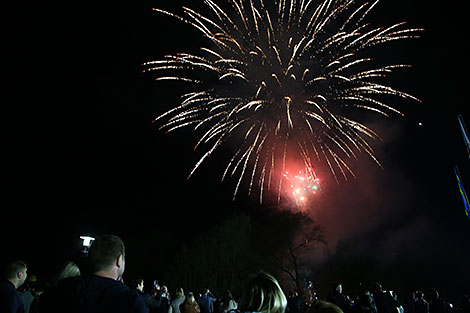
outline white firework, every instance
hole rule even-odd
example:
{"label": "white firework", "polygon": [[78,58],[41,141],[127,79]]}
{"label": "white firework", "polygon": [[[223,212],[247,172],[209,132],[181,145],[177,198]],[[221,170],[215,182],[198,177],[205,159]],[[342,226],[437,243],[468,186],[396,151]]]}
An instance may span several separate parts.
{"label": "white firework", "polygon": [[381,167],[369,142],[380,137],[360,120],[366,111],[384,115],[403,114],[383,100],[385,94],[420,101],[413,96],[381,83],[392,70],[411,66],[403,64],[377,66],[372,57],[367,55],[367,48],[392,41],[418,37],[419,29],[406,28],[404,21],[388,27],[372,27],[363,21],[378,2],[357,4],[354,0],[279,0],[269,3],[262,0],[225,0],[218,4],[212,0],[203,0],[209,9],[207,16],[183,6],[184,17],[158,9],[153,10],[172,16],[196,28],[209,41],[199,54],[180,53],[166,56],[161,60],[144,63],[145,71],[154,71],[158,81],[169,80],[181,81],[188,90],[183,96],[180,104],[156,118],[166,132],[190,126],[202,134],[195,148],[205,146],[206,150],[191,172],[189,176],[217,149],[227,143],[236,147],[236,151],[223,172],[222,180],[229,176],[237,177],[234,199],[244,178],[249,180],[249,194],[255,185],[259,188],[261,202],[264,190],[275,189],[281,194],[283,176],[274,173],[284,173],[289,159],[299,159],[305,168],[314,169],[320,164],[326,165],[336,180],[341,176],[345,179],[355,175],[348,164],[350,159],[357,159],[357,152],[365,152]]}

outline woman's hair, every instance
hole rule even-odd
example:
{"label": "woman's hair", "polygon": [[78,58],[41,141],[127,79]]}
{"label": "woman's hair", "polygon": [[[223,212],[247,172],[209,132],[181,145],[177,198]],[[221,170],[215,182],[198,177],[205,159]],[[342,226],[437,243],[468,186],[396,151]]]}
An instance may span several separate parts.
{"label": "woman's hair", "polygon": [[230,290],[226,290],[224,291],[223,300],[226,301],[233,300],[233,297]]}
{"label": "woman's hair", "polygon": [[287,304],[287,300],[277,280],[270,274],[261,271],[254,276],[249,282],[244,291],[239,306],[242,312],[251,312],[274,313],[284,313]]}
{"label": "woman's hair", "polygon": [[186,301],[184,301],[188,304],[194,304],[192,303],[196,302],[196,300],[192,292],[189,292],[186,297]]}
{"label": "woman's hair", "polygon": [[176,289],[175,294],[175,299],[177,298],[181,298],[185,297],[185,295],[183,290],[180,286],[180,288]]}
{"label": "woman's hair", "polygon": [[61,280],[66,278],[80,276],[80,270],[76,263],[75,263],[72,261],[68,261],[63,265],[58,274],[57,280]]}

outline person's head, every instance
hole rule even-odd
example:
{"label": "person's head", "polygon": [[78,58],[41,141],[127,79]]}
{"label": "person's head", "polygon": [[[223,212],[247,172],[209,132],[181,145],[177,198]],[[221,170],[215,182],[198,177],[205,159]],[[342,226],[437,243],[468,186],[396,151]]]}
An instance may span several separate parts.
{"label": "person's head", "polygon": [[125,264],[125,249],[123,241],[118,236],[105,234],[96,238],[89,249],[88,257],[92,272],[96,275],[112,278],[116,280],[124,274]]}
{"label": "person's head", "polygon": [[332,285],[332,289],[337,292],[340,293],[342,293],[342,283],[340,282],[333,282]]}
{"label": "person's head", "polygon": [[417,290],[415,293],[417,298],[420,299],[422,299],[424,297],[424,293],[420,290]]}
{"label": "person's head", "polygon": [[383,289],[381,284],[377,282],[375,284],[374,282],[373,288],[373,292],[379,293],[377,292],[382,292]]}
{"label": "person's head", "polygon": [[196,300],[194,296],[193,292],[188,292],[188,293],[186,297],[186,303],[191,305],[192,304],[196,302]]}
{"label": "person's head", "polygon": [[343,313],[343,311],[336,305],[332,303],[320,300],[316,302],[310,307],[306,310],[306,313]]}
{"label": "person's head", "polygon": [[233,297],[230,290],[225,290],[224,293],[223,297],[223,301],[227,303],[231,300],[233,300]]}
{"label": "person's head", "polygon": [[4,271],[4,277],[9,281],[17,288],[21,286],[25,281],[27,277],[27,268],[26,263],[20,260],[16,260],[11,262],[6,266],[6,267]]}
{"label": "person's head", "polygon": [[179,287],[181,288],[176,289],[175,294],[175,298],[181,298],[185,297],[184,291],[183,288]]}
{"label": "person's head", "polygon": [[430,298],[433,300],[438,300],[439,298],[439,292],[436,290],[434,290],[430,292]]}
{"label": "person's head", "polygon": [[143,281],[142,277],[138,277],[132,281],[132,288],[139,290],[141,292],[143,292],[144,286],[144,279]]}
{"label": "person's head", "polygon": [[243,293],[239,307],[244,312],[280,313],[284,313],[287,304],[287,300],[277,280],[271,275],[265,272],[259,272],[250,280]]}

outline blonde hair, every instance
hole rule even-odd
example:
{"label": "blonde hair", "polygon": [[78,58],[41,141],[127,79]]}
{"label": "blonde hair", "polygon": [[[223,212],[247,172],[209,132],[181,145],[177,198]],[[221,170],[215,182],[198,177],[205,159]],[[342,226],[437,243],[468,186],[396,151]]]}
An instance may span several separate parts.
{"label": "blonde hair", "polygon": [[250,281],[244,291],[240,303],[240,309],[244,312],[280,313],[284,313],[287,304],[287,300],[277,280],[271,275],[265,272],[259,272]]}
{"label": "blonde hair", "polygon": [[188,304],[192,304],[196,302],[196,300],[193,294],[192,293],[188,293],[188,295],[186,297],[186,303]]}
{"label": "blonde hair", "polygon": [[175,295],[175,299],[180,298],[186,297],[185,296],[183,289],[181,287],[177,289],[176,290]]}
{"label": "blonde hair", "polygon": [[64,264],[60,271],[58,276],[58,280],[61,280],[65,278],[72,277],[80,276],[80,270],[76,264],[72,261],[68,261],[68,262]]}

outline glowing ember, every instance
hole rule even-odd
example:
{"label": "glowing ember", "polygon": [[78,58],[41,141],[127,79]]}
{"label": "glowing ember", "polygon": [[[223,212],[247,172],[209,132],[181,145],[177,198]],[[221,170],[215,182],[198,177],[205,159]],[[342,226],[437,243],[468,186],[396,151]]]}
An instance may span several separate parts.
{"label": "glowing ember", "polygon": [[284,175],[283,175],[288,182],[288,186],[291,190],[287,193],[292,195],[297,205],[300,206],[305,203],[317,194],[320,190],[320,179],[316,177],[315,173],[309,168],[305,172],[299,171],[295,173],[291,173],[287,170]]}

